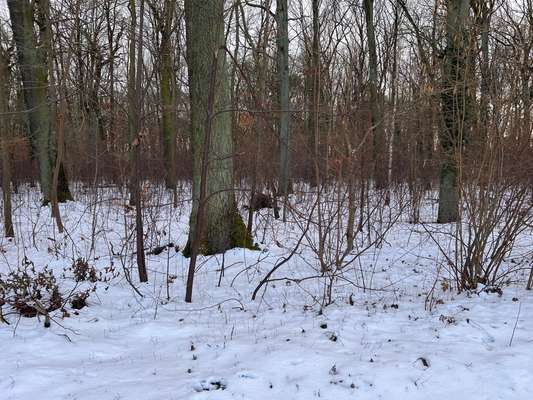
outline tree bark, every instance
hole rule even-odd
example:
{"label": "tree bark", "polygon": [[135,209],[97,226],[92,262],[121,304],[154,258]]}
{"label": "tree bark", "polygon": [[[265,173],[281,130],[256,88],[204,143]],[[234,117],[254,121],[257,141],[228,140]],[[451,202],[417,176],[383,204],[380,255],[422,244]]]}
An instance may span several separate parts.
{"label": "tree bark", "polygon": [[476,16],[481,32],[481,57],[480,70],[481,74],[480,95],[480,124],[483,131],[484,138],[488,139],[489,108],[490,100],[490,89],[492,77],[490,63],[489,45],[490,37],[489,39],[492,12],[493,14],[494,0],[488,2],[480,1],[474,2],[473,5],[476,4]]}
{"label": "tree bark", "polygon": [[139,29],[138,36],[136,35],[137,19],[136,0],[129,0],[131,23],[129,50],[128,87],[128,114],[131,160],[132,169],[130,180],[130,204],[135,206],[136,257],[137,265],[140,282],[148,282],[148,277],[145,262],[143,218],[142,213],[141,178],[140,156],[143,139],[142,119],[141,115],[142,107],[142,98],[141,93],[142,89],[143,69],[142,53],[143,49],[144,7],[144,0],[140,0],[139,21]]}
{"label": "tree bark", "polygon": [[391,84],[390,104],[391,102],[392,111],[389,135],[388,135],[387,158],[387,186],[385,200],[385,205],[390,205],[391,198],[392,176],[392,170],[394,162],[394,153],[395,145],[398,141],[397,122],[397,110],[398,62],[398,31],[400,20],[400,8],[397,2],[394,6],[393,42],[392,47],[392,59]]}
{"label": "tree bark", "polygon": [[375,184],[377,189],[383,189],[386,185],[387,169],[386,164],[385,131],[383,121],[383,116],[379,91],[377,55],[374,22],[374,0],[364,0],[364,7],[368,45],[369,57],[369,79],[370,97],[371,119],[373,139],[373,164]]}
{"label": "tree bark", "polygon": [[162,113],[162,130],[164,145],[164,152],[166,167],[166,185],[168,189],[175,189],[177,183],[176,180],[176,133],[174,109],[175,105],[173,86],[173,79],[174,79],[171,35],[174,17],[174,1],[170,0],[164,0],[161,31],[160,56],[160,93]]}
{"label": "tree bark", "polygon": [[[191,247],[194,240],[200,254],[210,254],[219,253],[234,247],[252,247],[253,243],[238,211],[235,200],[233,185],[233,141],[231,129],[231,102],[229,90],[229,79],[224,48],[224,24],[221,0],[185,0],[187,58],[188,62],[191,130],[191,139],[193,155],[193,205],[190,221],[189,239],[183,254],[191,255]],[[202,182],[205,186],[205,199],[202,204],[203,210],[202,221],[198,221],[199,217],[200,194]],[[195,231],[200,223],[203,227],[201,234],[197,239]],[[209,94],[213,90],[212,112],[209,105]],[[204,171],[205,180],[201,179]],[[217,79],[212,80],[214,73]],[[210,124],[210,132],[206,132]]]}
{"label": "tree bark", "polygon": [[128,49],[128,67],[127,90],[128,124],[128,140],[130,144],[130,152],[129,156],[132,167],[131,175],[127,177],[130,191],[130,205],[134,206],[136,202],[136,190],[135,186],[136,172],[135,163],[136,165],[136,146],[134,149],[134,142],[139,132],[138,101],[136,71],[137,63],[136,65],[137,25],[137,21],[136,0],[129,0],[128,6],[130,15],[130,25]]}
{"label": "tree bark", "polygon": [[[28,115],[28,129],[33,150],[37,153],[39,164],[41,191],[43,195],[43,200],[46,204],[50,200],[53,166],[55,157],[54,140],[52,129],[52,117],[49,100],[48,69],[49,64],[48,59],[51,55],[51,30],[49,16],[49,4],[47,0],[36,1],[22,0],[7,0],[13,34],[17,49],[18,62],[22,80],[24,104]],[[64,201],[72,199],[66,179],[63,166],[61,166],[62,174],[60,174],[59,179],[63,178],[59,185],[62,190],[58,190],[58,201]],[[41,31],[38,42],[34,32],[34,20],[39,22]]]}
{"label": "tree bark", "polygon": [[320,172],[324,165],[322,161],[321,146],[320,104],[322,99],[321,92],[321,65],[320,42],[320,19],[319,0],[312,0],[312,31],[313,33],[311,55],[311,99],[310,103],[311,113],[309,130],[311,134],[312,151],[314,168],[314,174],[312,182],[312,186],[320,186],[321,176]]}
{"label": "tree bark", "polygon": [[276,12],[277,26],[277,61],[279,88],[279,103],[280,107],[279,122],[280,152],[280,184],[279,193],[284,196],[288,195],[289,189],[290,130],[289,125],[290,116],[289,109],[289,61],[288,50],[289,46],[288,33],[288,11],[287,0],[277,0],[277,8]]}
{"label": "tree bark", "polygon": [[3,200],[4,232],[6,237],[14,237],[14,231],[12,219],[11,184],[11,147],[8,140],[10,136],[8,132],[10,128],[8,112],[9,86],[9,82],[8,59],[3,48],[0,48],[0,145],[2,161],[2,182]]}
{"label": "tree bark", "polygon": [[456,222],[459,217],[459,203],[458,180],[459,156],[466,138],[468,131],[469,103],[467,75],[468,43],[468,34],[467,19],[469,14],[470,0],[448,0],[447,5],[446,28],[446,45],[443,63],[441,97],[441,104],[444,122],[444,129],[441,133],[440,140],[444,158],[442,163],[440,177],[438,223]]}

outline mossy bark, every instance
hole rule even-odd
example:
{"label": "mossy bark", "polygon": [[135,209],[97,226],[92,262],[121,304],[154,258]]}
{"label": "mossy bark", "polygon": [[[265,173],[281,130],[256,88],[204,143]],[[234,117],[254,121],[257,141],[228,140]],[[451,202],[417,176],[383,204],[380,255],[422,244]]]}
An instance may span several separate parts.
{"label": "mossy bark", "polygon": [[[199,247],[199,253],[205,255],[213,255],[224,251],[228,248],[245,248],[255,250],[259,250],[259,247],[254,242],[243,221],[241,216],[235,208],[232,216],[226,217],[232,219],[232,224],[229,229],[229,243],[227,248],[221,247],[219,242],[214,235],[209,235],[210,231],[206,233]],[[184,257],[189,257],[191,253],[191,243],[190,236],[187,244],[183,251]]]}
{"label": "mossy bark", "polygon": [[[204,140],[207,119],[209,114],[213,117],[210,135],[210,146],[206,163],[206,201],[204,207],[202,236],[198,253],[205,254],[219,253],[234,247],[252,247],[252,240],[245,227],[236,205],[234,193],[233,166],[233,141],[231,128],[231,102],[229,91],[229,79],[225,54],[221,49],[224,45],[224,23],[219,0],[187,0],[185,4],[187,39],[187,57],[189,73],[189,90],[191,109],[191,140],[193,155],[193,205],[190,221],[189,241],[183,254],[188,254],[194,237],[199,203]],[[214,110],[209,110],[208,104],[214,59],[217,59],[214,99]],[[216,52],[220,55],[215,58]]]}

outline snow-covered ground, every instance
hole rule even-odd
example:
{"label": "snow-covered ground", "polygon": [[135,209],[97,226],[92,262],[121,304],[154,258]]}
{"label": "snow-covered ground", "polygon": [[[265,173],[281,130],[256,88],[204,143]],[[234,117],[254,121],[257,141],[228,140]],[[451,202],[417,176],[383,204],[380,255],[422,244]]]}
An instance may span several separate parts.
{"label": "snow-covered ground", "polygon": [[[139,296],[125,278],[123,269],[134,267],[133,215],[124,205],[124,197],[117,191],[103,191],[96,199],[92,193],[77,193],[77,201],[60,206],[67,233],[59,236],[45,207],[41,209],[36,191],[25,190],[15,197],[16,241],[0,238],[0,272],[4,275],[20,266],[24,256],[39,268],[46,266],[54,270],[64,294],[76,285],[69,275],[61,279],[64,269],[80,256],[100,269],[113,265],[121,276],[99,286],[78,314],[68,307],[70,317],[63,318],[59,309],[52,314],[51,328],[43,328],[43,318],[19,318],[12,314],[5,316],[10,325],[0,323],[0,400],[69,400],[254,399],[470,399],[530,399],[533,380],[533,294],[524,290],[527,269],[511,275],[521,281],[503,288],[503,293],[457,293],[441,283],[449,278],[436,245],[423,228],[400,219],[388,233],[380,248],[373,246],[352,263],[333,284],[332,304],[321,307],[326,278],[302,279],[317,273],[311,238],[304,240],[295,255],[275,273],[276,280],[251,301],[252,291],[271,268],[290,253],[299,236],[298,225],[273,221],[264,210],[257,219],[257,235],[262,251],[236,249],[219,256],[200,258],[192,304],[183,303],[188,260],[171,247],[158,255],[147,255],[149,283],[139,285],[133,268],[133,282],[143,296]],[[188,204],[184,203],[174,210],[166,197],[151,193],[152,202],[145,215],[147,249],[171,242],[183,248],[187,235]],[[533,238],[528,231],[517,246],[524,255]],[[220,266],[224,265],[224,276],[220,277]]]}

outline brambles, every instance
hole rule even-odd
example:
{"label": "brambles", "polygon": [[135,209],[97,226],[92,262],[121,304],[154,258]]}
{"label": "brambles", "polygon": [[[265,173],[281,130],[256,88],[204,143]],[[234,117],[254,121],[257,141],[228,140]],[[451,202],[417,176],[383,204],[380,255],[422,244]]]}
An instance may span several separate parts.
{"label": "brambles", "polygon": [[[84,308],[91,293],[96,291],[98,282],[108,282],[119,275],[112,266],[107,267],[100,271],[88,264],[86,260],[79,258],[69,267],[64,269],[61,276],[64,280],[68,272],[71,272],[76,283],[73,289],[61,288],[52,268],[46,266],[39,270],[35,266],[34,262],[25,257],[18,268],[4,275],[0,274],[0,321],[8,323],[5,317],[11,314],[17,314],[23,317],[30,318],[41,315],[45,317],[45,326],[49,326],[50,313],[61,309],[63,318],[69,315],[64,306],[68,303],[73,309],[78,310]],[[2,306],[7,306],[10,311],[6,314],[2,313]]]}
{"label": "brambles", "polygon": [[70,267],[65,268],[63,273],[63,277],[67,277],[67,272],[72,274],[75,282],[79,283],[83,282],[87,282],[95,284],[98,282],[107,283],[112,279],[118,277],[119,274],[112,265],[104,268],[103,270],[98,270],[93,266],[88,264],[87,259],[79,258],[74,261]]}
{"label": "brambles", "polygon": [[90,266],[85,259],[78,258],[72,265],[69,269],[71,270],[75,278],[76,282],[88,281],[94,283],[98,281],[97,272],[95,268]]}
{"label": "brambles", "polygon": [[16,270],[10,272],[5,277],[0,274],[0,304],[11,306],[11,308],[24,317],[34,317],[40,314],[45,315],[62,307],[62,297],[55,277],[52,270],[46,267],[41,271],[36,271],[35,266],[31,260],[24,258],[21,266]]}

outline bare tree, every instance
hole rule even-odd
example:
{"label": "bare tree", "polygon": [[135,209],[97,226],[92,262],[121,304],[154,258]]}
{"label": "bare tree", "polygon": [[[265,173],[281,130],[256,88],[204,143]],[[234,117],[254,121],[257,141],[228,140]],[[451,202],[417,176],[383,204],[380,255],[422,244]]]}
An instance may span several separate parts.
{"label": "bare tree", "polygon": [[131,188],[130,200],[134,202],[135,210],[136,254],[139,279],[142,283],[148,281],[147,272],[145,262],[144,239],[144,232],[142,210],[141,169],[140,161],[141,149],[145,135],[145,131],[142,126],[142,91],[143,69],[143,56],[144,12],[144,0],[140,0],[139,15],[139,29],[136,33],[137,19],[136,0],[130,0],[130,13],[132,20],[130,43],[130,53],[128,77],[128,89],[129,111],[128,119],[130,124],[131,154],[132,163]]}

